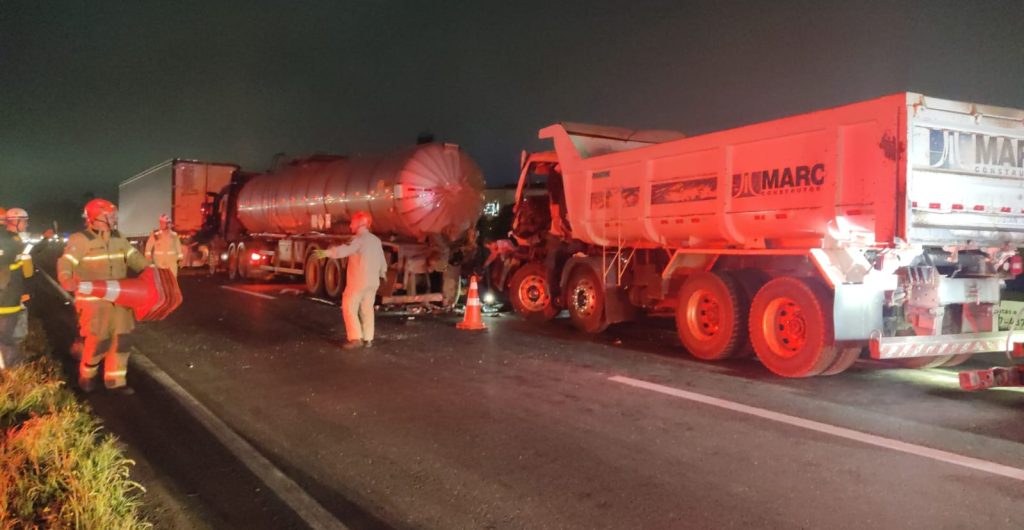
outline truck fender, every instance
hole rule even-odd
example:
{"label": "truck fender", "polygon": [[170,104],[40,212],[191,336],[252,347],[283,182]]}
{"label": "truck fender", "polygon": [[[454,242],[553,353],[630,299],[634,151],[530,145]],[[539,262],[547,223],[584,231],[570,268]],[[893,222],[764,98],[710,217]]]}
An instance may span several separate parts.
{"label": "truck fender", "polygon": [[[628,300],[628,296],[624,289],[617,285],[615,278],[603,273],[600,257],[586,256],[573,256],[567,261],[562,270],[559,285],[563,300],[567,290],[567,286],[570,276],[577,267],[588,267],[602,283],[602,289],[605,295],[604,316],[608,323],[617,323],[631,320],[635,318],[637,310]],[[614,275],[614,270],[609,272]],[[563,307],[567,305],[563,303]]]}

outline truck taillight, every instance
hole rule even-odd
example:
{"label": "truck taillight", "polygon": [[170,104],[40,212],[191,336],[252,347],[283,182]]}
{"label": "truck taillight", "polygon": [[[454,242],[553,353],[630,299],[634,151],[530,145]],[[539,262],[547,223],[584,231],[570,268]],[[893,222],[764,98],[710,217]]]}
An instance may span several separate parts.
{"label": "truck taillight", "polygon": [[1010,258],[1010,269],[1009,271],[1013,277],[1019,276],[1024,270],[1024,259],[1019,255],[1015,255]]}
{"label": "truck taillight", "polygon": [[250,254],[250,258],[252,262],[259,262],[261,259],[261,255],[257,252],[253,252]]}

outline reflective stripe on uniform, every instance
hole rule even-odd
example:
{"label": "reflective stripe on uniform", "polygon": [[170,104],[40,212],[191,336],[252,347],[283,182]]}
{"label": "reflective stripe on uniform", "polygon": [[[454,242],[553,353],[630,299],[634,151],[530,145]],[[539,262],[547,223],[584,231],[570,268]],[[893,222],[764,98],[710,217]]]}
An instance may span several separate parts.
{"label": "reflective stripe on uniform", "polygon": [[126,376],[127,370],[117,370],[115,371],[105,371],[104,376],[105,379],[110,378],[115,378],[122,377]]}
{"label": "reflective stripe on uniform", "polygon": [[4,315],[13,314],[19,312],[24,309],[24,306],[19,305],[19,306],[0,307],[0,315]]}
{"label": "reflective stripe on uniform", "polygon": [[18,261],[14,263],[10,265],[9,264],[9,269],[12,271],[16,270],[22,267],[24,262],[22,261]]}
{"label": "reflective stripe on uniform", "polygon": [[79,260],[72,256],[67,254],[60,256],[64,259],[66,259],[74,265],[76,266],[79,264]]}
{"label": "reflective stripe on uniform", "polygon": [[126,258],[126,254],[118,252],[114,253],[106,254],[101,254],[82,257],[83,261],[89,261],[110,260],[114,259],[123,260]]}
{"label": "reflective stripe on uniform", "polygon": [[125,258],[132,255],[132,253],[138,253],[138,250],[133,247],[131,247],[125,255]]}

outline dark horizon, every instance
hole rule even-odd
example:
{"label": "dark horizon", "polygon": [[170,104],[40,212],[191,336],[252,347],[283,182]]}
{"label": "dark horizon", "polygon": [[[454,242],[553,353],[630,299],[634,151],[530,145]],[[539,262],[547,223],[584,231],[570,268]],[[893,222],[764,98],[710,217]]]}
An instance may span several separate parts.
{"label": "dark horizon", "polygon": [[489,186],[508,184],[516,177],[520,149],[543,149],[537,130],[556,121],[576,121],[639,128],[673,129],[698,134],[904,91],[1024,109],[1024,43],[1018,28],[1024,6],[1019,1],[967,6],[955,2],[869,3],[819,6],[809,2],[640,2],[628,5],[608,2],[425,4],[413,2],[310,2],[297,6],[224,2],[93,4],[61,1],[7,4],[0,20],[3,126],[0,130],[0,205],[77,204],[89,193],[116,199],[116,183],[171,157],[232,162],[250,170],[264,170],[279,151],[294,157],[320,152],[346,154],[380,152],[413,142],[422,131],[464,146],[483,168]]}

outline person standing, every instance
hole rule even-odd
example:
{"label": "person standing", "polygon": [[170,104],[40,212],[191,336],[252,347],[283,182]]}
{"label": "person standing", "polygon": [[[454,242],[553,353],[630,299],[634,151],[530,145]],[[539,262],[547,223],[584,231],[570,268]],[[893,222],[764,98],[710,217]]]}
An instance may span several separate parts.
{"label": "person standing", "polygon": [[350,222],[350,229],[356,235],[349,243],[316,251],[316,256],[321,259],[328,258],[337,259],[348,258],[345,289],[342,298],[342,309],[347,341],[341,346],[346,349],[361,347],[371,347],[374,336],[374,300],[382,278],[386,278],[387,264],[380,239],[369,231],[373,219],[368,212],[354,212]]}
{"label": "person standing", "polygon": [[31,258],[25,251],[25,244],[19,235],[27,230],[28,214],[24,209],[12,208],[6,211],[3,228],[0,232],[0,369],[7,369],[23,362],[19,347],[27,334],[27,316],[24,303],[27,299],[25,281],[32,276],[33,269]]}
{"label": "person standing", "polygon": [[145,245],[145,257],[158,268],[168,269],[176,276],[184,258],[180,239],[177,233],[170,228],[170,217],[163,213],[159,219],[159,229],[152,232]]}
{"label": "person standing", "polygon": [[[137,273],[147,266],[145,258],[117,231],[117,209],[111,202],[101,199],[92,199],[85,207],[86,229],[69,237],[64,253],[58,263],[58,280],[66,291],[76,292],[80,281],[115,280],[126,279],[129,268]],[[79,330],[84,342],[79,368],[79,386],[87,392],[95,388],[94,380],[100,364],[104,363],[103,380],[106,388],[129,394],[134,392],[126,386],[127,365],[130,352],[129,333],[134,329],[134,318],[130,309],[116,305],[104,298],[78,294],[74,297],[79,319]]]}

